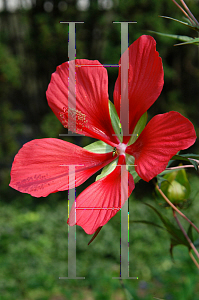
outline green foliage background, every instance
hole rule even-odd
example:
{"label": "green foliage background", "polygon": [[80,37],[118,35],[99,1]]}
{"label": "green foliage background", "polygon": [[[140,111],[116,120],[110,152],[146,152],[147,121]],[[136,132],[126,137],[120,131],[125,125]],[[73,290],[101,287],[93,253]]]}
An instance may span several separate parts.
{"label": "green foliage background", "polygon": [[[56,66],[68,60],[68,28],[66,24],[60,24],[59,21],[84,21],[84,24],[76,24],[76,48],[77,58],[97,59],[103,64],[117,64],[120,57],[120,25],[111,23],[114,21],[137,21],[137,24],[129,24],[129,45],[142,34],[149,34],[148,29],[171,34],[180,34],[194,36],[195,33],[180,24],[157,17],[165,15],[183,20],[181,13],[171,0],[114,0],[111,9],[105,9],[95,0],[90,1],[90,8],[85,11],[78,10],[74,0],[67,0],[67,10],[59,10],[59,1],[54,1],[54,9],[50,12],[44,11],[44,1],[34,1],[31,10],[20,9],[12,13],[6,10],[0,11],[0,176],[1,223],[0,230],[0,287],[2,300],[18,299],[25,300],[59,300],[72,299],[99,300],[113,299],[120,300],[127,299],[119,281],[111,278],[119,275],[119,256],[120,218],[119,213],[104,227],[95,241],[87,246],[90,239],[81,228],[77,228],[77,276],[85,276],[86,280],[58,280],[59,276],[67,276],[67,191],[39,199],[18,192],[8,187],[11,167],[14,156],[24,143],[36,138],[59,137],[59,133],[66,133],[48,106],[45,96],[51,73],[55,71]],[[199,293],[198,274],[185,248],[178,246],[174,251],[174,264],[169,256],[169,239],[166,233],[158,229],[141,224],[131,223],[130,228],[130,276],[138,276],[140,280],[125,280],[124,284],[135,299],[151,299],[155,297],[165,299],[196,300]],[[165,74],[165,85],[160,97],[149,110],[149,119],[156,114],[173,110],[178,111],[192,121],[198,136],[199,130],[199,120],[198,115],[199,97],[198,82],[199,78],[198,49],[195,45],[173,47],[174,40],[153,35],[157,42],[157,49],[162,57]],[[156,216],[140,202],[146,201],[158,207],[158,202],[154,199],[153,185],[140,182],[130,198],[130,219],[142,219],[155,220]],[[190,199],[194,203],[184,212],[196,223],[199,207],[197,202],[198,178],[189,175],[192,191]],[[111,101],[118,70],[114,68],[108,68],[109,80],[109,93]],[[85,147],[92,139],[79,137],[75,139],[71,138],[67,140]],[[197,1],[189,0],[188,5],[197,18],[199,15]],[[90,178],[84,185],[76,189],[78,195],[94,178]],[[188,151],[198,153],[198,142]],[[163,213],[171,217],[171,211],[159,207]]]}

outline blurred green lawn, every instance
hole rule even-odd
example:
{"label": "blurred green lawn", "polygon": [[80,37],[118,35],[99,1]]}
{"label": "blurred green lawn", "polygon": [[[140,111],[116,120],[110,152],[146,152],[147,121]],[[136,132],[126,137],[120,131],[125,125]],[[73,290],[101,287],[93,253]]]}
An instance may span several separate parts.
{"label": "blurred green lawn", "polygon": [[[85,277],[85,280],[59,280],[59,277],[68,277],[67,245],[68,241],[67,236],[68,231],[67,224],[67,192],[61,192],[62,201],[56,204],[52,196],[48,196],[45,203],[38,204],[35,208],[31,208],[31,201],[35,201],[28,195],[22,195],[16,191],[18,198],[12,206],[6,203],[1,204],[0,215],[1,240],[0,245],[0,257],[1,273],[0,277],[1,287],[1,300],[15,299],[22,300],[49,300],[82,299],[89,300],[93,299],[100,300],[113,299],[120,300],[127,299],[119,281],[111,278],[119,276],[120,264],[120,212],[105,225],[95,240],[88,246],[87,244],[91,237],[84,232],[81,228],[77,226],[77,276]],[[143,224],[130,223],[130,245],[129,249],[130,263],[129,268],[131,277],[138,277],[138,280],[124,280],[124,284],[135,299],[150,299],[154,297],[165,299],[197,300],[199,292],[198,271],[189,256],[186,248],[182,246],[174,247],[174,263],[171,258],[169,252],[170,243],[168,234],[163,230]],[[136,190],[130,198],[130,220],[151,220],[161,225],[154,212],[142,203],[144,201],[156,206],[165,216],[172,217],[170,209],[161,207],[155,199],[144,196],[140,199],[135,198]],[[199,204],[196,197],[199,180],[196,176],[191,179],[192,193],[190,198],[193,202],[192,206],[184,211],[193,221],[197,221],[197,216],[199,212]],[[187,229],[189,225],[182,221]],[[27,206],[24,205],[27,200]]]}
{"label": "blurred green lawn", "polygon": [[[142,34],[148,34],[148,30],[154,30],[166,33],[195,36],[193,32],[180,24],[157,17],[164,14],[182,20],[182,14],[171,0],[114,0],[112,9],[103,9],[98,7],[97,0],[93,0],[88,11],[77,11],[75,0],[67,1],[67,10],[59,10],[55,4],[53,11],[47,13],[43,7],[45,0],[40,0],[29,10],[19,10],[13,13],[6,11],[0,11],[0,100],[0,230],[0,300],[7,300],[80,300],[126,300],[125,291],[120,282],[111,278],[119,276],[120,266],[120,217],[119,213],[103,228],[95,240],[88,246],[90,238],[81,228],[77,227],[77,276],[85,277],[85,280],[59,280],[60,276],[67,277],[68,253],[67,192],[61,192],[39,199],[20,193],[9,188],[10,170],[15,155],[24,143],[33,139],[51,137],[59,138],[59,133],[66,133],[48,106],[45,95],[51,74],[57,66],[67,60],[67,50],[68,32],[67,25],[59,24],[59,20],[78,21],[84,20],[84,24],[76,25],[76,38],[77,58],[97,59],[104,64],[117,64],[120,57],[120,25],[111,23],[114,21],[137,21],[137,24],[129,24],[129,45]],[[143,299],[148,300],[154,297],[166,300],[199,300],[198,271],[189,256],[186,248],[181,246],[174,248],[174,263],[169,254],[170,241],[167,233],[160,229],[140,223],[130,223],[130,276],[140,278],[136,280],[124,280],[124,284],[134,299]],[[165,85],[159,98],[149,110],[149,119],[156,114],[174,110],[178,111],[193,122],[198,136],[199,130],[199,120],[198,115],[199,97],[198,82],[199,78],[198,49],[194,46],[172,47],[178,41],[156,36],[157,49],[162,57],[165,75]],[[159,218],[152,211],[141,202],[146,201],[160,209],[162,213],[172,219],[172,212],[159,205],[155,198],[152,184],[139,182],[130,199],[130,220],[153,220],[160,224]],[[183,211],[198,226],[199,205],[198,200],[199,178],[191,175],[194,171],[189,175],[192,191],[190,198],[193,202],[191,206]],[[108,68],[110,100],[113,100],[113,91],[118,69]],[[70,138],[68,141],[84,146],[90,143],[91,139],[85,137],[77,139]],[[199,14],[199,7],[196,0],[186,1],[197,18]],[[198,141],[189,152],[198,153]],[[88,180],[83,186],[77,188],[77,194],[92,181]],[[182,224],[187,229],[189,225],[182,220]]]}

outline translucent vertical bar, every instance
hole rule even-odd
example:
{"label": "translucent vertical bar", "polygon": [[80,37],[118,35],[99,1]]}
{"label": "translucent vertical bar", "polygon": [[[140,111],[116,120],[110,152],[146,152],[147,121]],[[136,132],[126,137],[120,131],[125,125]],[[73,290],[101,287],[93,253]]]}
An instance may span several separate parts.
{"label": "translucent vertical bar", "polygon": [[[121,237],[120,242],[121,256],[120,273],[120,277],[124,279],[127,279],[129,276],[129,259],[128,261],[129,253],[128,233],[128,199],[124,204],[121,210]],[[128,176],[127,179],[123,182],[123,186],[121,188],[121,202],[123,203],[125,201],[126,193],[128,194]],[[124,168],[126,169],[126,165],[122,165],[121,168],[121,175],[125,171]]]}
{"label": "translucent vertical bar", "polygon": [[69,26],[69,30],[68,33],[69,31],[68,40],[68,55],[69,61],[71,60],[75,60],[76,58],[76,35],[75,26],[76,22],[68,22]]}
{"label": "translucent vertical bar", "polygon": [[[68,277],[71,278],[76,278],[76,226],[68,226]],[[69,213],[73,204],[74,200],[76,205],[76,193],[75,188],[73,188],[71,189],[73,181],[75,181],[75,166],[69,166],[69,186],[68,195],[69,209]],[[75,220],[76,222],[76,217]]]}
{"label": "translucent vertical bar", "polygon": [[[68,134],[64,134],[64,136],[73,136],[77,134],[72,133],[72,129],[75,133],[76,129],[76,122],[74,122],[74,117],[76,120],[76,100],[75,77],[75,70],[76,48],[76,40],[75,23],[85,23],[83,22],[66,22],[62,21],[59,23],[66,23],[69,25],[68,36],[68,49],[69,67],[68,90]],[[76,277],[76,226],[70,226],[70,230],[68,225],[68,277],[59,277],[59,279],[85,279],[85,277]],[[69,212],[74,201],[76,201],[76,197],[75,188],[70,189],[71,184],[75,179],[75,166],[71,165],[69,167],[69,190],[68,194]]]}
{"label": "translucent vertical bar", "polygon": [[68,92],[68,134],[72,135],[71,134],[72,132],[76,132],[76,122],[74,122],[74,117],[76,120],[76,95],[75,76],[75,69],[76,49],[76,40],[75,23],[73,22],[69,22],[68,46],[69,68],[69,73]]}
{"label": "translucent vertical bar", "polygon": [[129,61],[128,40],[128,24],[127,22],[123,22],[122,24],[121,22],[121,99],[120,116],[120,120],[122,127],[124,136],[128,136],[129,134],[129,109],[128,88],[128,75]]}
{"label": "translucent vertical bar", "polygon": [[128,200],[126,202],[125,200],[128,196],[128,174],[126,171],[126,165],[121,165],[121,203],[124,203],[120,211],[121,211],[121,226],[120,247],[120,277],[114,277],[111,279],[138,279],[138,277],[129,277],[129,229]]}
{"label": "translucent vertical bar", "polygon": [[61,136],[80,136],[74,132],[76,132],[76,121],[74,123],[74,120],[76,120],[76,97],[75,78],[75,69],[76,49],[76,34],[75,25],[78,23],[85,23],[83,22],[63,22],[65,21],[59,23],[66,23],[69,25],[68,36],[68,50],[69,68],[68,89],[68,133],[66,134],[61,134]]}
{"label": "translucent vertical bar", "polygon": [[76,131],[76,93],[75,74],[75,60],[71,60],[73,61],[69,61],[69,69],[68,88],[68,133],[67,135],[71,136],[72,134],[73,136]]}
{"label": "translucent vertical bar", "polygon": [[120,116],[120,120],[122,127],[123,132],[123,136],[127,136],[131,135],[129,132],[129,108],[128,87],[128,79],[129,59],[129,55],[128,46],[129,42],[128,35],[128,24],[131,23],[137,23],[135,22],[112,22],[115,23],[120,23],[121,25],[121,97]]}
{"label": "translucent vertical bar", "polygon": [[[112,22],[115,23],[121,23],[121,98],[120,119],[123,131],[123,136],[129,136],[129,110],[128,87],[128,75],[129,63],[128,40],[128,23],[137,23],[135,22]],[[136,277],[129,277],[129,242],[128,238],[129,234],[128,235],[129,228],[128,203],[128,199],[121,209],[121,226],[120,249],[120,277],[113,277],[113,279],[139,279]],[[123,203],[126,198],[126,191],[128,194],[128,176],[122,179],[122,175],[124,173],[126,166],[122,164],[121,168],[121,202]]]}
{"label": "translucent vertical bar", "polygon": [[[59,279],[85,279],[85,277],[76,277],[76,226],[68,226],[68,277],[59,277]],[[75,180],[75,165],[69,165],[69,184],[68,199],[68,203],[69,211],[70,211],[74,201],[76,205],[76,193],[75,188],[70,188],[72,187]],[[75,217],[76,215],[76,210],[75,212]]]}

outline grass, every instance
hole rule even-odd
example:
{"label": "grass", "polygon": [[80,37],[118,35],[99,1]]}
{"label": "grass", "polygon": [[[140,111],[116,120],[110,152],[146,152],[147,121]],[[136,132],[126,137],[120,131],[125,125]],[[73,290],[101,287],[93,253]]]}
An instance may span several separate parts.
{"label": "grass", "polygon": [[[85,277],[85,280],[59,280],[59,276],[68,276],[67,261],[67,201],[55,201],[56,195],[49,197],[34,207],[30,205],[25,206],[26,199],[29,204],[29,196],[15,192],[18,199],[11,204],[1,204],[0,214],[1,240],[0,245],[1,253],[0,257],[1,273],[0,277],[1,299],[6,300],[14,299],[23,300],[64,300],[69,299],[94,300],[124,300],[128,298],[119,280],[111,279],[119,275],[120,265],[120,215],[118,214],[112,219],[103,228],[95,240],[88,246],[90,238],[81,228],[77,226],[77,241],[76,245],[77,261],[77,276]],[[130,223],[129,270],[130,276],[140,278],[136,280],[123,280],[126,288],[134,299],[151,299],[155,297],[167,300],[177,299],[186,300],[197,300],[197,294],[199,293],[198,272],[191,260],[185,247],[181,246],[174,247],[174,263],[169,254],[170,241],[167,232],[149,225],[137,223]],[[150,220],[161,225],[156,214],[141,202],[145,201],[155,206],[168,217],[172,218],[171,210],[159,206],[157,200],[142,195],[138,201],[136,191],[130,198],[130,220]],[[193,201],[191,206],[183,212],[196,222],[199,211],[199,204],[197,200],[197,193],[198,178],[191,178],[192,192],[191,198]],[[60,197],[67,198],[67,192],[62,192]],[[188,224],[183,223],[186,229]]]}

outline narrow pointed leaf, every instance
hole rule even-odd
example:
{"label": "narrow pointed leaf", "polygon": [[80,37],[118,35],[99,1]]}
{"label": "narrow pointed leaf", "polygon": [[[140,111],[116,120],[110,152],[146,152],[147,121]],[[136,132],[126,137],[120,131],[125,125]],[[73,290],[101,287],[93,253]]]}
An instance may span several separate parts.
{"label": "narrow pointed leaf", "polygon": [[199,155],[191,154],[184,154],[180,155],[182,154],[178,155],[180,154],[174,156],[170,159],[175,160],[181,160],[189,162],[193,165],[196,170],[197,172],[198,170],[198,161],[196,160],[199,160]]}
{"label": "narrow pointed leaf", "polygon": [[172,243],[171,241],[169,252],[170,250],[170,254],[173,261],[174,263],[173,250],[174,245],[173,247]]}
{"label": "narrow pointed leaf", "polygon": [[119,138],[120,142],[122,142],[123,138],[123,134],[121,126],[120,120],[117,113],[116,109],[113,103],[109,100],[109,110],[111,121],[114,131],[118,138]]}
{"label": "narrow pointed leaf", "polygon": [[163,18],[172,20],[177,22],[188,27],[197,31],[199,31],[199,28],[195,26],[193,26],[185,22],[181,21],[177,19],[172,18],[167,16],[159,16]]}
{"label": "narrow pointed leaf", "polygon": [[190,246],[188,242],[184,236],[180,229],[176,228],[169,220],[168,218],[164,216],[155,208],[147,203],[143,203],[148,206],[156,212],[156,213],[160,218],[167,230],[170,235],[172,240],[172,244],[175,245],[179,245],[181,244],[187,246],[189,248]]}
{"label": "narrow pointed leaf", "polygon": [[134,161],[135,161],[134,157],[127,154],[126,155],[126,164],[128,172],[130,172],[130,173],[133,177],[134,178],[134,182],[135,184],[141,179],[135,170],[135,168]]}
{"label": "narrow pointed leaf", "polygon": [[101,154],[104,153],[108,153],[113,151],[113,147],[107,144],[102,141],[97,141],[95,142],[90,144],[84,147],[84,149],[88,150],[88,151]]}
{"label": "narrow pointed leaf", "polygon": [[[172,173],[175,171],[179,171],[176,169],[177,170],[172,169],[168,170],[167,168],[166,170],[162,172],[158,175],[156,176],[162,176],[167,174]],[[180,170],[180,169],[179,168],[179,170]]]}
{"label": "narrow pointed leaf", "polygon": [[135,127],[132,135],[127,145],[130,145],[134,143],[137,139],[140,134],[143,130],[146,124],[148,115],[146,111],[141,117],[137,123]]}
{"label": "narrow pointed leaf", "polygon": [[[158,187],[161,188],[162,181],[163,182],[165,181],[170,182],[168,180],[163,177],[159,175],[157,175],[157,179]],[[161,175],[163,173],[162,171]]]}
{"label": "narrow pointed leaf", "polygon": [[197,154],[179,154],[178,156],[187,158],[186,157],[188,158],[199,159],[199,155]]}
{"label": "narrow pointed leaf", "polygon": [[194,38],[191,40],[183,43],[175,44],[175,46],[181,45],[192,44],[194,44],[199,45],[199,38]]}
{"label": "narrow pointed leaf", "polygon": [[175,155],[170,159],[173,160],[181,160],[189,162],[189,161],[190,160],[182,155]]}
{"label": "narrow pointed leaf", "polygon": [[133,177],[134,178],[134,182],[135,184],[141,179],[135,170],[131,169],[129,170],[128,170]]}
{"label": "narrow pointed leaf", "polygon": [[94,240],[101,230],[103,226],[100,226],[96,231],[91,239],[88,244],[88,245]]}
{"label": "narrow pointed leaf", "polygon": [[191,241],[194,242],[192,231],[192,227],[190,223],[187,234]]}
{"label": "narrow pointed leaf", "polygon": [[154,33],[158,35],[171,38],[180,40],[181,41],[186,42],[191,41],[194,39],[188,36],[179,35],[171,34],[167,34],[159,32],[154,31],[150,31],[148,32]]}
{"label": "narrow pointed leaf", "polygon": [[104,167],[102,170],[101,174],[100,174],[97,176],[95,181],[97,181],[102,178],[110,174],[116,167],[118,162],[118,158],[112,162]]}
{"label": "narrow pointed leaf", "polygon": [[133,223],[141,223],[154,226],[160,228],[164,230],[167,230],[165,228],[159,225],[149,221],[141,220],[131,220],[128,222]]}

